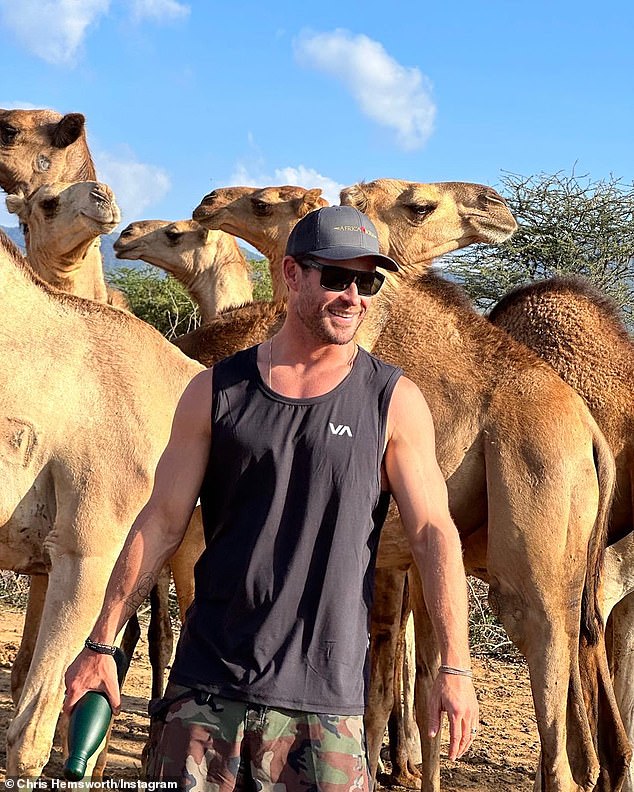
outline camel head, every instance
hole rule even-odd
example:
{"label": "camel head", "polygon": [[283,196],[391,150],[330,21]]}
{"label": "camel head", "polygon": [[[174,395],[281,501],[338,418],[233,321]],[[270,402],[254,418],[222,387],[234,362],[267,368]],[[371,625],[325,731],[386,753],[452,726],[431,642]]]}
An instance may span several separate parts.
{"label": "camel head", "polygon": [[206,228],[223,230],[247,241],[266,256],[269,262],[273,288],[273,299],[286,300],[287,291],[282,272],[282,262],[288,237],[295,224],[310,211],[327,205],[327,201],[321,197],[321,190],[290,186],[260,188],[250,187],[232,187],[215,190],[204,197],[191,216]]}
{"label": "camel head", "polygon": [[59,181],[72,182],[97,178],[94,166],[86,141],[84,116],[76,112],[64,115],[48,110],[0,110],[0,187],[10,194],[20,191],[28,194],[43,184]]}
{"label": "camel head", "polygon": [[213,266],[220,252],[228,249],[236,256],[241,256],[235,238],[220,231],[209,231],[194,220],[167,221],[161,220],[146,220],[130,223],[120,234],[113,247],[118,259],[136,260],[140,259],[159,267],[186,281],[188,276],[198,275]]}
{"label": "camel head", "polygon": [[27,196],[21,193],[9,195],[6,200],[8,210],[17,215],[24,226],[28,257],[40,254],[55,256],[75,254],[80,248],[89,246],[99,235],[110,233],[120,221],[120,212],[111,189],[107,185],[92,181],[83,181],[70,184],[63,182],[43,185]]}
{"label": "camel head", "polygon": [[298,220],[313,210],[327,205],[326,199],[321,198],[321,190],[290,186],[260,188],[248,187],[231,187],[218,189],[205,196],[193,213],[192,217],[208,229],[219,229],[244,239],[270,258],[271,248],[275,248],[277,256],[283,257],[285,245],[290,232]]}
{"label": "camel head", "polygon": [[485,185],[462,182],[417,183],[391,179],[380,179],[367,183],[361,183],[342,189],[340,199],[342,204],[354,206],[369,216],[376,226],[382,251],[397,260],[405,272],[420,274],[427,270],[435,257],[478,242],[494,244],[503,242],[516,230],[517,225],[504,200],[496,191]]}
{"label": "camel head", "polygon": [[203,322],[209,321],[225,308],[252,301],[252,287],[249,268],[234,236],[218,230],[207,230],[194,220],[169,221],[157,220],[147,220],[132,223],[123,230],[113,247],[119,259],[137,260],[141,259],[168,272],[184,284],[199,307]]}

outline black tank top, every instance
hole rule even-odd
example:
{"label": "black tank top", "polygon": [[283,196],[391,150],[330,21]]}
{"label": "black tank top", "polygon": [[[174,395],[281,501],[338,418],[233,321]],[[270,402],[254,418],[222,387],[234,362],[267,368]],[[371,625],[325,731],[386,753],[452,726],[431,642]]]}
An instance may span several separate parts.
{"label": "black tank top", "polygon": [[184,624],[171,675],[173,681],[231,698],[278,707],[334,714],[360,714],[364,711],[374,567],[380,529],[386,516],[389,495],[381,490],[381,470],[388,406],[395,385],[402,372],[360,349],[348,376],[329,393],[313,398],[298,399],[281,396],[266,386],[257,369],[257,346],[220,361],[214,368],[211,452],[200,495],[207,547],[195,567],[195,598]]}

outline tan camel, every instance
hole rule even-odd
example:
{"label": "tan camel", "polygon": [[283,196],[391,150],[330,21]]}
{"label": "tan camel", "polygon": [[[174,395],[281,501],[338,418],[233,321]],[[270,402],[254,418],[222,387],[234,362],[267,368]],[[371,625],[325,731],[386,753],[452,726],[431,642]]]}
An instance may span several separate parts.
{"label": "tan camel", "polygon": [[287,290],[283,279],[281,266],[286,240],[294,224],[308,212],[327,205],[327,201],[321,197],[321,190],[289,186],[259,188],[243,187],[231,187],[218,189],[205,196],[191,217],[208,229],[221,230],[241,238],[241,232],[248,222],[249,237],[247,241],[259,250],[268,260],[271,273],[274,301],[287,300]]}
{"label": "tan camel", "polygon": [[[465,183],[418,185],[416,200],[412,197],[410,209],[422,230],[419,252],[420,267],[427,268],[434,257],[476,242],[490,243],[505,240],[517,226],[502,198],[490,187]],[[301,200],[301,188],[243,188],[220,189],[205,198],[193,215],[215,228],[219,224],[267,253],[271,260],[282,263],[286,236],[300,217],[307,201]],[[207,365],[241,347],[260,342],[274,331],[267,323],[278,325],[283,317],[283,305],[269,306],[255,304],[248,310],[231,312],[212,324],[180,338],[176,342],[183,351]],[[370,316],[361,329],[358,340],[370,350],[386,318],[389,307],[405,277],[390,278],[374,302]],[[400,712],[398,727],[401,736],[395,747],[394,777],[400,783],[417,784],[413,762],[408,760],[405,733],[412,728]],[[395,662],[400,666],[395,653],[390,657],[381,656],[371,675],[370,701],[380,700],[379,691],[387,684],[391,684]],[[398,580],[392,580],[393,570],[380,568],[377,573],[375,586],[377,600],[394,595],[395,587],[403,588],[403,572]],[[375,769],[385,724],[382,706],[377,719],[370,706],[366,718],[370,734],[377,733]],[[391,634],[402,632],[400,614],[390,622],[373,624],[374,644],[381,644],[383,630]],[[277,196],[267,214],[269,219],[264,229],[261,225],[262,208],[259,203],[262,194]],[[291,196],[285,202],[278,199],[283,193]],[[279,223],[283,233],[274,226],[273,218]],[[400,692],[395,698],[400,702]]]}
{"label": "tan camel", "polygon": [[[489,319],[519,341],[530,347],[582,396],[609,443],[616,460],[617,486],[611,515],[609,541],[603,572],[604,619],[612,612],[607,634],[613,639],[611,662],[617,699],[630,739],[634,743],[634,596],[634,411],[631,395],[634,384],[634,345],[614,304],[586,280],[578,277],[548,279],[521,287],[502,298],[489,314]],[[634,791],[634,768],[630,767],[624,791]]]}
{"label": "tan camel", "polygon": [[0,110],[0,187],[8,193],[23,192],[27,195],[41,185],[57,181],[73,182],[96,179],[96,172],[86,141],[84,116],[80,112],[63,115],[50,110]]}
{"label": "tan camel", "polygon": [[[592,789],[600,774],[620,782],[631,754],[610,683],[596,587],[614,480],[614,462],[607,443],[581,398],[533,353],[477,314],[459,288],[430,275],[412,279],[400,291],[373,351],[381,358],[401,365],[423,390],[435,421],[438,459],[447,480],[451,511],[463,540],[465,568],[489,582],[491,604],[528,663],[542,751],[537,784],[544,792]],[[380,180],[342,190],[341,200],[366,212],[376,224],[383,250],[415,273],[419,261],[424,219],[411,208],[418,205],[418,184],[393,180]],[[422,735],[427,734],[425,700],[439,660],[417,576],[412,576],[419,674],[417,681],[417,716]],[[410,563],[395,513],[383,531],[381,563],[396,568]],[[438,745],[424,740],[423,790],[439,789]]]}
{"label": "tan camel", "polygon": [[252,302],[252,286],[249,267],[234,237],[221,231],[208,231],[192,219],[172,222],[160,220],[147,220],[132,223],[123,230],[113,246],[118,259],[143,260],[161,268],[171,274],[183,284],[199,307],[203,324],[208,322],[225,309]]}
{"label": "tan camel", "polygon": [[6,200],[8,210],[17,215],[24,228],[28,263],[43,280],[64,292],[100,302],[109,302],[100,249],[100,235],[110,233],[120,221],[120,212],[112,192],[107,185],[92,181],[70,183],[58,182],[41,186],[27,197],[21,194],[10,194]]}
{"label": "tan camel", "polygon": [[[99,610],[109,573],[134,517],[149,495],[156,463],[167,440],[173,413],[180,393],[202,367],[186,358],[151,327],[125,312],[58,292],[37,279],[25,265],[15,248],[3,234],[0,238],[0,298],[2,320],[0,330],[4,359],[0,399],[0,466],[3,486],[0,492],[0,562],[3,567],[27,574],[49,574],[50,581],[33,659],[14,718],[8,730],[7,775],[37,777],[48,758],[63,693],[63,670],[77,653]],[[38,384],[47,387],[45,400]]]}
{"label": "tan camel", "polygon": [[[100,235],[112,231],[120,219],[120,213],[110,189],[95,182],[79,182],[74,184],[58,183],[42,186],[26,197],[22,193],[7,196],[7,208],[18,217],[24,229],[28,264],[43,280],[67,293],[103,302],[109,300],[104,278],[100,250]],[[22,641],[11,670],[11,684],[14,703],[18,701],[28,672],[37,637],[41,612],[44,605],[48,581],[45,575],[32,576]]]}

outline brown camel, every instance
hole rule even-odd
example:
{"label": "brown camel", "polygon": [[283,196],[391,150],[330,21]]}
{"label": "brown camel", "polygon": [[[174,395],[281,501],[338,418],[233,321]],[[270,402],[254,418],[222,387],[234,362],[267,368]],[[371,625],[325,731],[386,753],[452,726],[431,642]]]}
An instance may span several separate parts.
{"label": "brown camel", "polygon": [[[612,612],[607,633],[613,637],[611,662],[617,699],[631,742],[634,742],[634,689],[632,685],[634,670],[634,548],[634,409],[631,398],[634,381],[634,345],[613,302],[584,279],[577,277],[561,277],[529,284],[512,291],[500,300],[490,313],[490,321],[533,350],[582,396],[608,441],[616,460],[617,486],[613,504],[603,577],[605,619]],[[630,767],[623,792],[634,791],[634,768]]]}
{"label": "brown camel", "polygon": [[[517,226],[503,200],[495,191],[485,186],[462,183],[419,185],[415,201],[412,196],[411,213],[420,219],[421,234],[419,251],[421,267],[427,268],[434,256],[477,242],[497,242],[507,238]],[[307,203],[301,200],[301,188],[267,188],[263,190],[245,187],[220,189],[205,198],[193,215],[215,228],[219,224],[264,251],[273,260],[281,263],[284,254],[285,238],[302,214],[297,212]],[[274,331],[267,323],[282,323],[283,306],[274,307],[256,304],[245,310],[231,312],[207,328],[202,328],[176,340],[181,349],[207,365],[239,348],[262,341]],[[385,320],[390,303],[394,300],[403,278],[397,276],[389,279],[374,303],[370,316],[364,324],[359,335],[360,343],[370,350]],[[400,717],[398,727],[402,735],[395,747],[394,777],[400,782],[415,784],[413,763],[407,759],[405,732],[412,728]],[[384,684],[390,684],[396,658],[389,660],[383,656],[371,677],[371,701],[377,700]],[[375,586],[377,600],[392,595],[394,585],[403,589],[403,579],[392,580],[392,569],[378,569]],[[261,223],[262,208],[259,204],[262,194],[278,197],[267,214],[269,220],[263,229]],[[400,614],[389,626],[390,633],[395,629],[400,632]],[[383,718],[377,740],[379,748],[385,725]],[[270,218],[273,213],[284,232],[277,229]],[[383,624],[373,625],[373,631],[386,629]],[[371,706],[366,717],[368,722],[374,718]],[[370,732],[377,731],[382,712]],[[278,199],[283,193],[290,196],[285,202]],[[382,642],[379,635],[373,643]]]}
{"label": "brown camel", "polygon": [[[0,463],[3,485],[0,495],[0,561],[3,567],[27,574],[48,574],[50,580],[33,659],[7,738],[7,776],[38,777],[48,758],[62,698],[64,669],[78,652],[99,610],[108,576],[133,520],[150,493],[156,462],[167,441],[173,412],[181,392],[201,367],[186,358],[149,325],[122,311],[55,291],[32,274],[4,234],[0,236],[1,330],[4,361],[0,399]],[[46,383],[46,400],[37,384]]]}
{"label": "brown camel", "polygon": [[184,220],[172,222],[160,220],[145,220],[129,224],[121,233],[113,246],[118,259],[143,260],[161,268],[171,274],[183,284],[199,307],[203,325],[223,311],[252,301],[252,286],[249,267],[234,237],[221,231],[208,231],[193,220]]}
{"label": "brown camel", "polygon": [[[206,228],[220,230],[245,239],[265,255],[268,260],[271,273],[274,301],[286,300],[287,292],[282,274],[281,265],[286,240],[296,222],[310,211],[327,205],[327,201],[321,197],[321,190],[289,186],[259,188],[243,187],[221,188],[206,195],[191,216]],[[240,235],[248,222],[249,239]]]}
{"label": "brown camel", "polygon": [[96,176],[94,165],[86,141],[84,116],[79,113],[62,114],[49,110],[0,110],[0,187],[8,193],[22,192],[28,194],[41,185],[57,181],[75,181],[94,180]]}
{"label": "brown camel", "polygon": [[[451,511],[463,541],[466,570],[490,582],[489,601],[528,663],[542,751],[537,784],[545,792],[593,788],[600,774],[613,780],[615,788],[622,781],[630,752],[610,682],[596,586],[614,484],[614,463],[609,447],[582,399],[531,351],[477,314],[459,289],[435,276],[412,277],[401,289],[373,351],[381,358],[401,365],[423,391],[433,415],[437,439],[437,457],[447,480]],[[341,200],[366,212],[376,224],[383,250],[412,272],[419,270],[423,217],[411,208],[418,205],[416,184],[393,180],[380,180],[342,190]],[[421,734],[427,734],[425,698],[439,661],[417,576],[411,575],[420,674],[417,680],[417,715]],[[395,568],[410,564],[395,513],[384,529],[381,562]],[[438,745],[424,740],[423,790],[439,789]],[[394,622],[394,614],[386,611],[386,623]]]}

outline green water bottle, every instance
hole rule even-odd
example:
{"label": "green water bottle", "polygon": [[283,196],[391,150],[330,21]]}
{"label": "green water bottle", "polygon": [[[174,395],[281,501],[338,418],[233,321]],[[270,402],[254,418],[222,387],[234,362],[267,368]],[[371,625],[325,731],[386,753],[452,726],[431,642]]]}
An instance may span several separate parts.
{"label": "green water bottle", "polygon": [[[108,698],[104,693],[95,691],[87,691],[74,707],[70,715],[68,737],[69,755],[63,769],[65,779],[71,781],[78,781],[84,778],[87,762],[97,749],[106,735],[112,718],[112,711]],[[113,656],[117,667],[117,677],[121,686],[129,663],[122,650],[118,649]]]}

